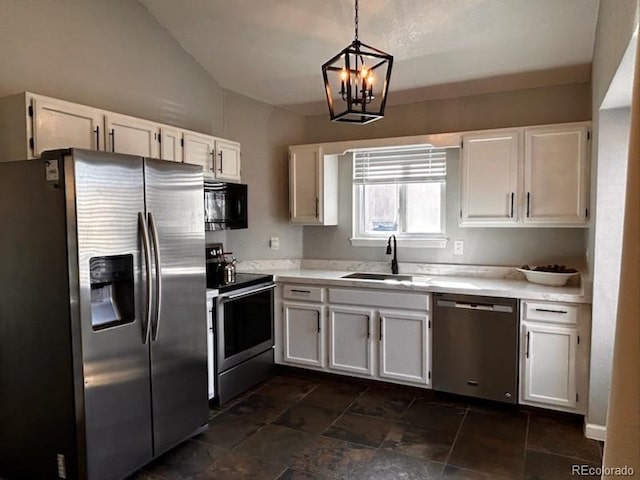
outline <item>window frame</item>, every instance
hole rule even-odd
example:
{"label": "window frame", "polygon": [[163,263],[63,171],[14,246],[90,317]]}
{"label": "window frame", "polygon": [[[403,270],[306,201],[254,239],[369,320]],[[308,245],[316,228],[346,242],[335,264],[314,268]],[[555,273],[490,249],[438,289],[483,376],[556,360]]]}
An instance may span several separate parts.
{"label": "window frame", "polygon": [[395,235],[399,246],[412,248],[446,248],[448,240],[446,233],[446,176],[444,182],[435,182],[441,184],[440,199],[440,216],[441,232],[432,234],[402,232],[402,228],[406,228],[407,219],[406,196],[406,186],[410,182],[398,182],[399,187],[399,233],[389,232],[382,232],[378,234],[364,232],[364,216],[363,199],[366,184],[354,184],[352,175],[352,198],[353,202],[352,219],[352,235],[350,239],[352,246],[385,246],[390,235]]}

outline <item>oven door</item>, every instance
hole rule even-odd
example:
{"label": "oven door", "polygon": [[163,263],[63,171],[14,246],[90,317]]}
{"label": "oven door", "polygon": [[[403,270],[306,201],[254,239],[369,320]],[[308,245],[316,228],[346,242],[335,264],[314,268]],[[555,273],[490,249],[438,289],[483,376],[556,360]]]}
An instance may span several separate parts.
{"label": "oven door", "polygon": [[225,293],[218,297],[216,317],[217,353],[217,372],[221,373],[238,364],[273,347],[274,343],[273,334],[273,318],[274,292],[275,284],[271,283],[249,287]]}

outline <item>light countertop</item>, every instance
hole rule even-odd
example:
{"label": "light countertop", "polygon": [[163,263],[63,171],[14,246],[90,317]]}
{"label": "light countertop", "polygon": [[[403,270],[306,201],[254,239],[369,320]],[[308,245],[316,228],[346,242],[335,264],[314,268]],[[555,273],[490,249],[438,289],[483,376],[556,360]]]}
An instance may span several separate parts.
{"label": "light countertop", "polygon": [[449,293],[510,298],[577,303],[591,303],[591,299],[581,286],[574,286],[554,287],[535,284],[522,280],[503,278],[489,278],[437,275],[412,275],[412,281],[388,280],[384,281],[340,278],[354,271],[317,270],[313,269],[270,270],[276,282],[325,285],[329,286],[378,288],[388,290],[400,290],[407,291]]}

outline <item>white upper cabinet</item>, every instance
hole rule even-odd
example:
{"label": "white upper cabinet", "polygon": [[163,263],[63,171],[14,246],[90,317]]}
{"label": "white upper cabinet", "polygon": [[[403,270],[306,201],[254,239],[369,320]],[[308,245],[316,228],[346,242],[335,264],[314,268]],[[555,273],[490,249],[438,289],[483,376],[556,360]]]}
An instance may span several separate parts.
{"label": "white upper cabinet", "polygon": [[316,145],[290,146],[289,156],[290,204],[290,219],[291,223],[307,225],[337,225],[337,204],[338,200],[337,185],[337,155],[324,156],[322,146]]}
{"label": "white upper cabinet", "polygon": [[215,152],[215,138],[207,135],[185,132],[183,137],[184,141],[183,159],[184,163],[198,165],[202,167],[205,175],[212,176],[214,167],[213,162],[213,156]]}
{"label": "white upper cabinet", "polygon": [[223,181],[234,182],[240,182],[241,178],[241,174],[240,169],[241,165],[240,154],[240,144],[232,141],[216,138],[215,143],[215,157],[214,161],[215,167],[215,178]]}
{"label": "white upper cabinet", "polygon": [[529,128],[525,130],[525,179],[524,186],[526,198],[526,209],[524,221],[529,224],[584,224],[588,216],[587,208],[588,196],[588,130],[586,126],[567,127],[562,125],[537,128]]}
{"label": "white upper cabinet", "polygon": [[106,150],[110,152],[127,154],[145,157],[155,158],[159,158],[159,145],[158,140],[159,128],[158,124],[132,117],[110,113],[105,114]]}
{"label": "white upper cabinet", "polygon": [[460,173],[461,181],[461,200],[460,225],[513,224],[518,222],[518,197],[519,159],[519,132],[506,130],[493,133],[471,134],[463,136]]}
{"label": "white upper cabinet", "polygon": [[588,222],[589,182],[589,122],[581,123],[494,130],[463,135],[460,168],[460,225],[482,227],[586,227]]}
{"label": "white upper cabinet", "polygon": [[79,148],[129,154],[133,155],[201,165],[206,175],[223,181],[240,182],[240,147],[239,143],[162,124],[27,92],[11,96],[0,98],[0,161],[17,160],[40,157],[43,151],[66,148]]}
{"label": "white upper cabinet", "polygon": [[35,97],[30,100],[33,116],[33,155],[39,157],[44,151],[72,147],[98,150],[104,147],[102,127],[103,115],[99,110],[88,107],[54,99]]}
{"label": "white upper cabinet", "polygon": [[183,162],[182,132],[179,130],[174,128],[162,126],[160,130],[159,142],[160,146],[160,159],[178,162]]}

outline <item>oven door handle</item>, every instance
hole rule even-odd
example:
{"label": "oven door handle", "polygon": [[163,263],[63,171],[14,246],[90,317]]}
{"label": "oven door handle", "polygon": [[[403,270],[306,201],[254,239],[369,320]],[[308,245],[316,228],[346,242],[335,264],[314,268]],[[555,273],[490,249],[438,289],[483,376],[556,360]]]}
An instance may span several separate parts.
{"label": "oven door handle", "polygon": [[222,296],[220,297],[220,301],[228,300],[232,300],[243,297],[251,295],[276,288],[276,284],[273,284],[268,286],[254,290],[244,292],[239,294],[226,296]]}

